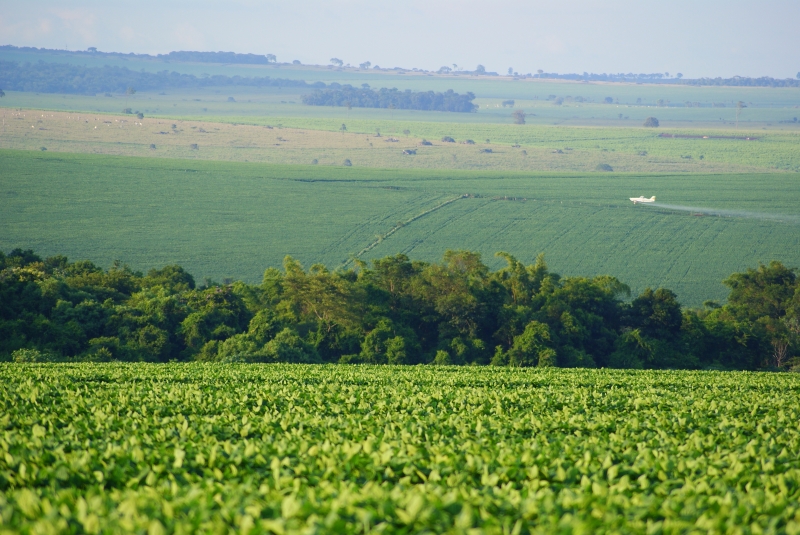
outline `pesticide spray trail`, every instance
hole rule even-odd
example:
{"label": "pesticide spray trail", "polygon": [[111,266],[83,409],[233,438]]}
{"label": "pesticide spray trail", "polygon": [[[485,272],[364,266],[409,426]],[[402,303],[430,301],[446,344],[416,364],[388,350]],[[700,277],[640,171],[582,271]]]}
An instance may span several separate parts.
{"label": "pesticide spray trail", "polygon": [[737,210],[719,209],[668,204],[655,202],[645,205],[655,208],[677,211],[681,211],[695,214],[713,216],[737,218],[757,219],[793,223],[800,223],[800,216],[779,214],[775,214]]}

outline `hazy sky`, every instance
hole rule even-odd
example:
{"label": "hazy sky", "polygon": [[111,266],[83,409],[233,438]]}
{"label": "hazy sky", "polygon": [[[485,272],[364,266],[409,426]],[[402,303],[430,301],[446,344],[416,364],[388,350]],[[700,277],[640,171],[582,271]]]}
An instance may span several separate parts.
{"label": "hazy sky", "polygon": [[523,74],[541,69],[547,72],[682,72],[686,77],[731,75],[794,77],[800,69],[800,0],[552,0],[397,0],[297,0],[293,1],[211,0],[0,0],[0,44],[77,49],[95,46],[104,51],[163,53],[175,50],[217,50],[275,54],[280,61],[326,64],[332,56],[354,65],[366,61],[385,67],[436,69],[444,65],[474,69],[479,62],[491,71],[506,72],[509,66]]}

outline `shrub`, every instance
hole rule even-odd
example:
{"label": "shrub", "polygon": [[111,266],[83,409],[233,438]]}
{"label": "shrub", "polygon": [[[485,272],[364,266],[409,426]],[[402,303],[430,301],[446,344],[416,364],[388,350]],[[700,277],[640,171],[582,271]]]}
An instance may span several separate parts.
{"label": "shrub", "polygon": [[647,117],[645,121],[643,126],[646,127],[650,127],[655,128],[659,127],[659,122],[657,118],[653,117]]}
{"label": "shrub", "polygon": [[455,139],[449,136],[443,136],[441,139],[442,142],[454,143],[455,141]]}
{"label": "shrub", "polygon": [[350,159],[345,159],[343,163],[344,166],[352,166]]}
{"label": "shrub", "polygon": [[601,163],[597,165],[595,169],[596,171],[611,172],[613,171],[613,167],[608,164],[604,163]]}

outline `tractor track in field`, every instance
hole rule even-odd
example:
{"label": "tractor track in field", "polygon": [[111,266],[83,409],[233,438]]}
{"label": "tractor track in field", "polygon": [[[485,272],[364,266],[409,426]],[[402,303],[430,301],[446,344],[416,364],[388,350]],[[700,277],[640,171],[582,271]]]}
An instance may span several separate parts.
{"label": "tractor track in field", "polygon": [[472,197],[468,194],[462,194],[457,197],[447,200],[435,206],[416,215],[401,223],[394,226],[384,234],[379,237],[343,263],[341,267],[346,267],[355,260],[376,247],[386,239],[402,228],[444,207],[462,199]]}

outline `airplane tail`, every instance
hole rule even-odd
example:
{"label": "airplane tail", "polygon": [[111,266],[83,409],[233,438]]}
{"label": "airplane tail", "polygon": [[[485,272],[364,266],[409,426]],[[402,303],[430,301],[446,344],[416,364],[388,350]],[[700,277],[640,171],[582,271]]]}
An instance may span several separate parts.
{"label": "airplane tail", "polygon": [[655,201],[656,199],[655,195],[654,197],[653,195],[650,199],[650,201]]}

